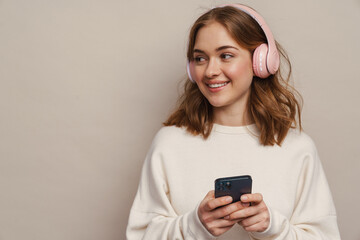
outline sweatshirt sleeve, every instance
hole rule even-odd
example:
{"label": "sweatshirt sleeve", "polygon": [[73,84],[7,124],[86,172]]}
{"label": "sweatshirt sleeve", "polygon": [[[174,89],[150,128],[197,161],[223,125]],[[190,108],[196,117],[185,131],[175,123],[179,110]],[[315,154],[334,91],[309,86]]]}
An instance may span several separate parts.
{"label": "sweatshirt sleeve", "polygon": [[193,210],[182,215],[177,214],[172,206],[169,198],[170,194],[167,182],[166,169],[164,169],[164,154],[157,146],[157,144],[153,144],[145,160],[137,193],[131,209],[125,237],[129,240],[137,240],[141,239],[145,240],[180,239],[190,240],[201,239],[214,239],[215,237],[210,234],[202,224],[199,219],[197,213],[198,206],[194,206]]}
{"label": "sweatshirt sleeve", "polygon": [[337,224],[337,220],[336,213],[332,197],[315,145],[312,142],[312,150],[304,155],[301,172],[298,181],[295,206],[293,213],[290,219],[287,218],[278,211],[268,206],[270,214],[270,226],[263,232],[250,233],[251,239],[266,239],[289,240],[297,240],[301,239],[312,240],[339,240],[340,236]]}

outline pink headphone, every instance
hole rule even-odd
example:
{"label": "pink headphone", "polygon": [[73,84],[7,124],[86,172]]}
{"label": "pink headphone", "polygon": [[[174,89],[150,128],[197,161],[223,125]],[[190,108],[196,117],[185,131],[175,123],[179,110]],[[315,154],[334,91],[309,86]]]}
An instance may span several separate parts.
{"label": "pink headphone", "polygon": [[[257,12],[250,8],[246,6],[239,4],[227,4],[216,7],[218,8],[228,6],[234,7],[246,13],[252,17],[260,26],[263,30],[266,36],[268,44],[264,43],[258,46],[255,50],[253,56],[253,70],[256,77],[262,78],[266,78],[272,74],[275,74],[279,67],[280,60],[279,57],[279,53],[276,47],[275,41],[271,32],[265,21]],[[192,82],[196,82],[191,76],[194,70],[194,61],[189,62],[188,60],[187,65],[187,71],[189,78]]]}

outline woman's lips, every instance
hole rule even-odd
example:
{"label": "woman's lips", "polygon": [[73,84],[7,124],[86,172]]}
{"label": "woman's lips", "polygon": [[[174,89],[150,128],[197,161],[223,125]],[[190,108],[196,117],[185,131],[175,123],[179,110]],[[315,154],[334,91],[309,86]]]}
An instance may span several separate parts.
{"label": "woman's lips", "polygon": [[228,82],[216,83],[209,83],[205,85],[208,87],[209,91],[213,92],[217,92],[220,91],[227,86],[230,82],[229,80]]}

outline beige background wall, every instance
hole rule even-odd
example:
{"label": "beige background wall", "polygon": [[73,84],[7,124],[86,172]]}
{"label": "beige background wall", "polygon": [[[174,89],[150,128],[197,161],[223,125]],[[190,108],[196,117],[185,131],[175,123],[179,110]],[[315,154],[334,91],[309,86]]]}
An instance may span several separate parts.
{"label": "beige background wall", "polygon": [[[137,186],[142,163],[152,138],[174,105],[177,97],[177,85],[184,75],[187,34],[191,24],[205,9],[228,1],[192,0],[173,1],[165,0],[142,1],[108,0],[0,0],[0,240],[7,240],[107,240],[124,239],[128,215]],[[359,215],[360,190],[358,173],[360,169],[359,158],[360,112],[359,108],[360,0],[333,1],[325,0],[309,0],[297,1],[279,0],[265,1],[242,1],[257,9],[267,20],[277,39],[287,50],[293,63],[295,84],[305,99],[303,121],[306,132],[315,140],[332,190],[338,213],[339,225],[343,239],[360,240]]]}

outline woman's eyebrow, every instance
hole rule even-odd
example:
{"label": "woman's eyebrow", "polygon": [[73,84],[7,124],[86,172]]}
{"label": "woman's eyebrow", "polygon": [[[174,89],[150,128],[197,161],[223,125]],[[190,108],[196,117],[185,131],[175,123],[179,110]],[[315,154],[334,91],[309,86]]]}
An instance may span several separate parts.
{"label": "woman's eyebrow", "polygon": [[206,53],[202,50],[198,49],[194,49],[193,52],[196,53],[194,52],[202,53]]}
{"label": "woman's eyebrow", "polygon": [[[233,46],[229,45],[226,45],[216,48],[216,52],[226,49],[231,48],[238,50],[239,50],[239,49]],[[196,53],[196,52],[201,53],[206,53],[202,50],[198,49],[194,49],[193,52]]]}
{"label": "woman's eyebrow", "polygon": [[239,50],[239,49],[233,46],[229,45],[224,45],[226,46],[222,46],[216,49],[216,51],[220,51],[228,48],[232,48],[238,50]]}

